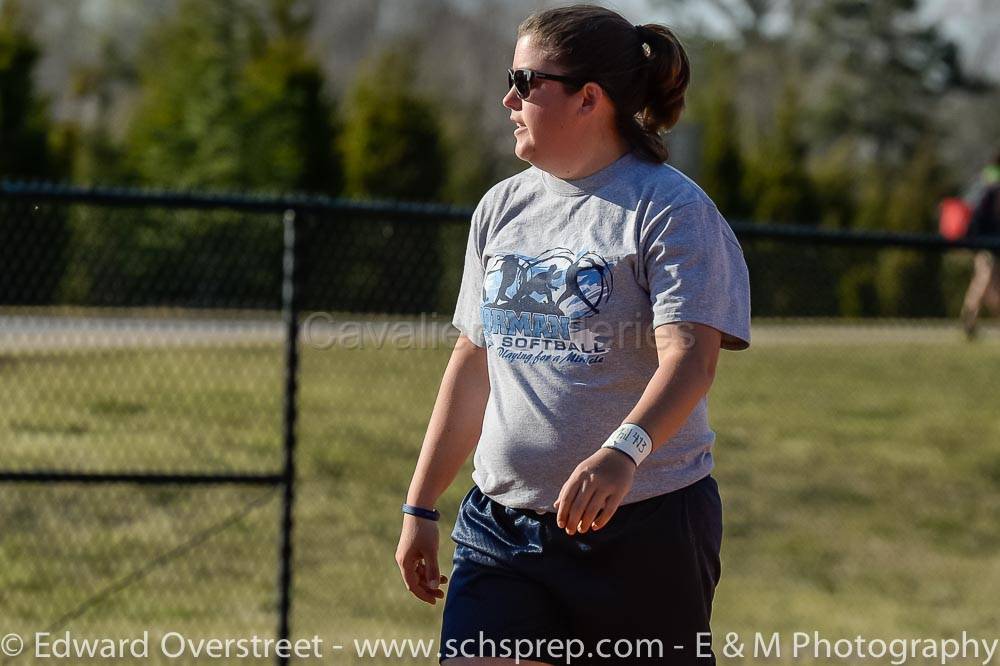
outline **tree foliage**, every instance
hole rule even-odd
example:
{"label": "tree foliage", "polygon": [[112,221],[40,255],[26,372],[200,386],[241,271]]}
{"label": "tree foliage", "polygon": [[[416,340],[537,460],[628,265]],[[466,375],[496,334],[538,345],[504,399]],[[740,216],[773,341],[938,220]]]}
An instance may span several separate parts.
{"label": "tree foliage", "polygon": [[350,196],[434,200],[439,196],[447,175],[447,169],[442,132],[435,108],[412,88],[416,73],[412,53],[416,48],[413,43],[404,41],[379,53],[359,69],[350,99],[343,135],[346,193]]}
{"label": "tree foliage", "polygon": [[[50,128],[46,101],[37,94],[33,80],[33,72],[39,56],[38,46],[22,25],[19,3],[9,1],[0,5],[0,177],[39,179],[59,179],[64,175],[65,164],[60,153],[50,147]],[[0,282],[0,304],[34,304],[48,302],[53,296],[65,264],[65,252],[68,241],[67,224],[62,210],[51,211],[23,203],[7,206],[0,217],[0,264],[4,277]]]}
{"label": "tree foliage", "polygon": [[210,3],[183,0],[172,22],[153,32],[140,69],[141,100],[130,124],[127,154],[143,182],[177,187],[299,189],[338,194],[343,183],[334,138],[336,123],[332,102],[326,97],[322,72],[307,52],[300,24],[290,17],[287,3],[277,1],[272,8],[278,34],[269,37],[256,3],[239,0],[222,0]]}
{"label": "tree foliage", "polygon": [[40,178],[58,175],[58,165],[49,148],[49,125],[46,103],[35,90],[32,75],[40,53],[37,45],[21,24],[19,2],[0,3],[0,176],[10,176]]}

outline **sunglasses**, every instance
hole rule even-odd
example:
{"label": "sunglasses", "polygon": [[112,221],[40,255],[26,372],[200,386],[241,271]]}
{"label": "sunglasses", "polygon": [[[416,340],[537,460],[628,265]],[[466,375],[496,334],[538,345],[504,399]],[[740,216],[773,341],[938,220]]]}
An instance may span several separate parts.
{"label": "sunglasses", "polygon": [[578,87],[582,87],[586,82],[575,78],[541,72],[528,69],[507,69],[508,81],[508,92],[512,86],[520,99],[525,100],[529,96],[532,86],[532,81],[536,79],[547,79],[569,83]]}

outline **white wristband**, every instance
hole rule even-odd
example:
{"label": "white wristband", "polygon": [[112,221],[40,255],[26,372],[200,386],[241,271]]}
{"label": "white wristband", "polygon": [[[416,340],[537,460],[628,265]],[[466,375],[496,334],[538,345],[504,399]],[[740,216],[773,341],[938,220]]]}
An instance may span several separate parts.
{"label": "white wristband", "polygon": [[653,447],[651,437],[642,427],[632,423],[622,423],[601,446],[620,450],[629,455],[637,466],[651,453]]}

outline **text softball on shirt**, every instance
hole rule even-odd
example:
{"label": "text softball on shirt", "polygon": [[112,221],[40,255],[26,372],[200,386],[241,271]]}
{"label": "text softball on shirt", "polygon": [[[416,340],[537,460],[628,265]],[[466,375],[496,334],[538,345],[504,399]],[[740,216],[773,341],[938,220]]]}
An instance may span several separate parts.
{"label": "text softball on shirt", "polygon": [[512,253],[495,255],[488,261],[484,275],[481,314],[486,345],[495,348],[499,357],[511,362],[544,363],[556,365],[583,364],[589,365],[602,362],[609,349],[610,336],[596,334],[586,328],[585,320],[598,313],[613,291],[612,265],[597,253],[584,250],[575,253],[567,248],[556,247],[534,256]]}

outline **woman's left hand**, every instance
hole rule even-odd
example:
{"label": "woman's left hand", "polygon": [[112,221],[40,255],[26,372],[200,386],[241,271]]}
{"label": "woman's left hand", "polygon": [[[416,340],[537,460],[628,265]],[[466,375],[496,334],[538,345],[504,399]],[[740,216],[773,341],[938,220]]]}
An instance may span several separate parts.
{"label": "woman's left hand", "polygon": [[599,449],[578,465],[562,487],[559,496],[554,505],[557,509],[557,524],[571,535],[578,531],[583,533],[592,527],[596,530],[602,528],[616,511],[621,501],[631,488],[637,466],[625,452],[605,447]]}

